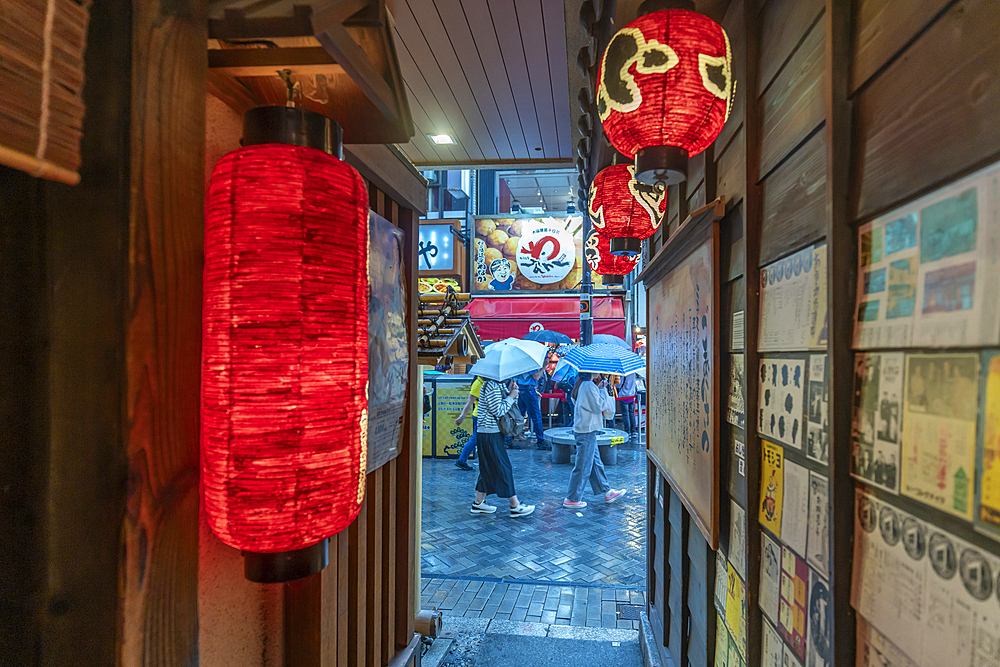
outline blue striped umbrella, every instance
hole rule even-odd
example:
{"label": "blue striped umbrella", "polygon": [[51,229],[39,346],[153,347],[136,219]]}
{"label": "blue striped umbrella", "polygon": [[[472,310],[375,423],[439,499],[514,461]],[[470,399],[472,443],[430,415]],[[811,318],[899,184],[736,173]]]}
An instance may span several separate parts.
{"label": "blue striped umbrella", "polygon": [[564,358],[566,362],[581,372],[587,372],[625,375],[642,370],[645,366],[645,362],[642,357],[618,346],[605,343],[597,343],[572,349]]}

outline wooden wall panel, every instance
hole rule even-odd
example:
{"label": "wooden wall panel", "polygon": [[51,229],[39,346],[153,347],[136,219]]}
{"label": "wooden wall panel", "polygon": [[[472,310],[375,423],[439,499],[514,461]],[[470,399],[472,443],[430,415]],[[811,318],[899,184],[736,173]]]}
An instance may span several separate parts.
{"label": "wooden wall panel", "polygon": [[790,252],[822,237],[825,233],[826,181],[826,134],[818,131],[785,162],[761,183],[763,202],[763,227],[761,233],[761,265],[767,264]]}
{"label": "wooden wall panel", "polygon": [[964,0],[954,5],[896,61],[877,77],[856,99],[854,135],[859,142],[852,158],[853,185],[851,218],[868,218],[997,156],[1000,151],[1000,132],[996,126],[1000,111],[1000,62],[995,55],[1000,49],[1000,4],[994,0]]}
{"label": "wooden wall panel", "polygon": [[760,70],[756,90],[758,96],[769,86],[809,29],[817,20],[824,7],[824,0],[768,0],[761,11],[760,42]]}
{"label": "wooden wall panel", "polygon": [[824,113],[823,87],[824,47],[825,41],[822,23],[813,26],[799,47],[761,98],[763,120],[760,174],[766,175],[823,121]]}
{"label": "wooden wall panel", "polygon": [[741,129],[732,142],[717,160],[717,195],[726,197],[726,206],[727,210],[737,205],[743,200],[746,190],[746,147],[744,141],[744,129]]}
{"label": "wooden wall panel", "polygon": [[729,144],[742,126],[744,120],[747,95],[746,76],[746,58],[745,31],[743,27],[746,0],[731,0],[722,24],[729,38],[733,57],[733,76],[736,88],[732,107],[729,119],[715,142],[715,155],[721,154]]}
{"label": "wooden wall panel", "polygon": [[858,0],[855,12],[853,36],[853,59],[851,88],[852,92],[861,86],[880,68],[896,55],[918,32],[926,27],[952,0],[908,0],[903,8],[899,3],[892,0]]}

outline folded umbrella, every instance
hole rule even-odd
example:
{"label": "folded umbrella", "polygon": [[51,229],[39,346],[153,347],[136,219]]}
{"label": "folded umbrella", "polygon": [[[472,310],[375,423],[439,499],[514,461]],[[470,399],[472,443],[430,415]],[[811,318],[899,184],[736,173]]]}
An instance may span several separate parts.
{"label": "folded umbrella", "polygon": [[570,337],[562,333],[550,330],[544,330],[530,332],[521,338],[524,340],[534,341],[549,344],[567,344],[573,342]]}
{"label": "folded umbrella", "polygon": [[469,373],[489,379],[500,381],[506,380],[521,374],[539,370],[547,360],[548,348],[540,342],[520,340],[513,337],[490,345],[484,357],[474,364]]}
{"label": "folded umbrella", "polygon": [[605,343],[596,343],[573,349],[564,357],[564,361],[581,372],[604,373],[608,374],[625,375],[639,371],[645,368],[645,360],[640,356],[618,346]]}

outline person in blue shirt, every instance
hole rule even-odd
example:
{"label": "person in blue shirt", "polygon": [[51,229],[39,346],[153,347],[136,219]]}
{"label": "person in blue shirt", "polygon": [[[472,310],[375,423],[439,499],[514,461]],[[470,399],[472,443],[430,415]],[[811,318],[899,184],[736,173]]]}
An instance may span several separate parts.
{"label": "person in blue shirt", "polygon": [[[522,414],[528,417],[530,425],[536,436],[536,447],[540,450],[550,450],[552,446],[545,441],[540,409],[538,390],[538,382],[543,373],[542,368],[536,371],[522,374],[515,377],[519,389],[518,408]],[[512,441],[508,441],[508,447],[515,448]]]}
{"label": "person in blue shirt", "polygon": [[490,290],[511,290],[514,280],[512,273],[512,267],[510,261],[504,258],[500,258],[495,260],[489,265],[490,272],[493,278],[489,283]]}

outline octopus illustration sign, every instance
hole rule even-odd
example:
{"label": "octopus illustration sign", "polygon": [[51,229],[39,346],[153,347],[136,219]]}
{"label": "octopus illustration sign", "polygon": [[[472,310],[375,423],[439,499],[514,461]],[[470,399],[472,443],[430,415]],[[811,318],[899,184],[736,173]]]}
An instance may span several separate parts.
{"label": "octopus illustration sign", "polygon": [[519,242],[516,259],[519,272],[529,278],[532,282],[544,285],[561,282],[573,270],[576,260],[576,251],[574,237],[570,232],[556,225],[552,225],[541,222],[534,221],[525,226]]}

